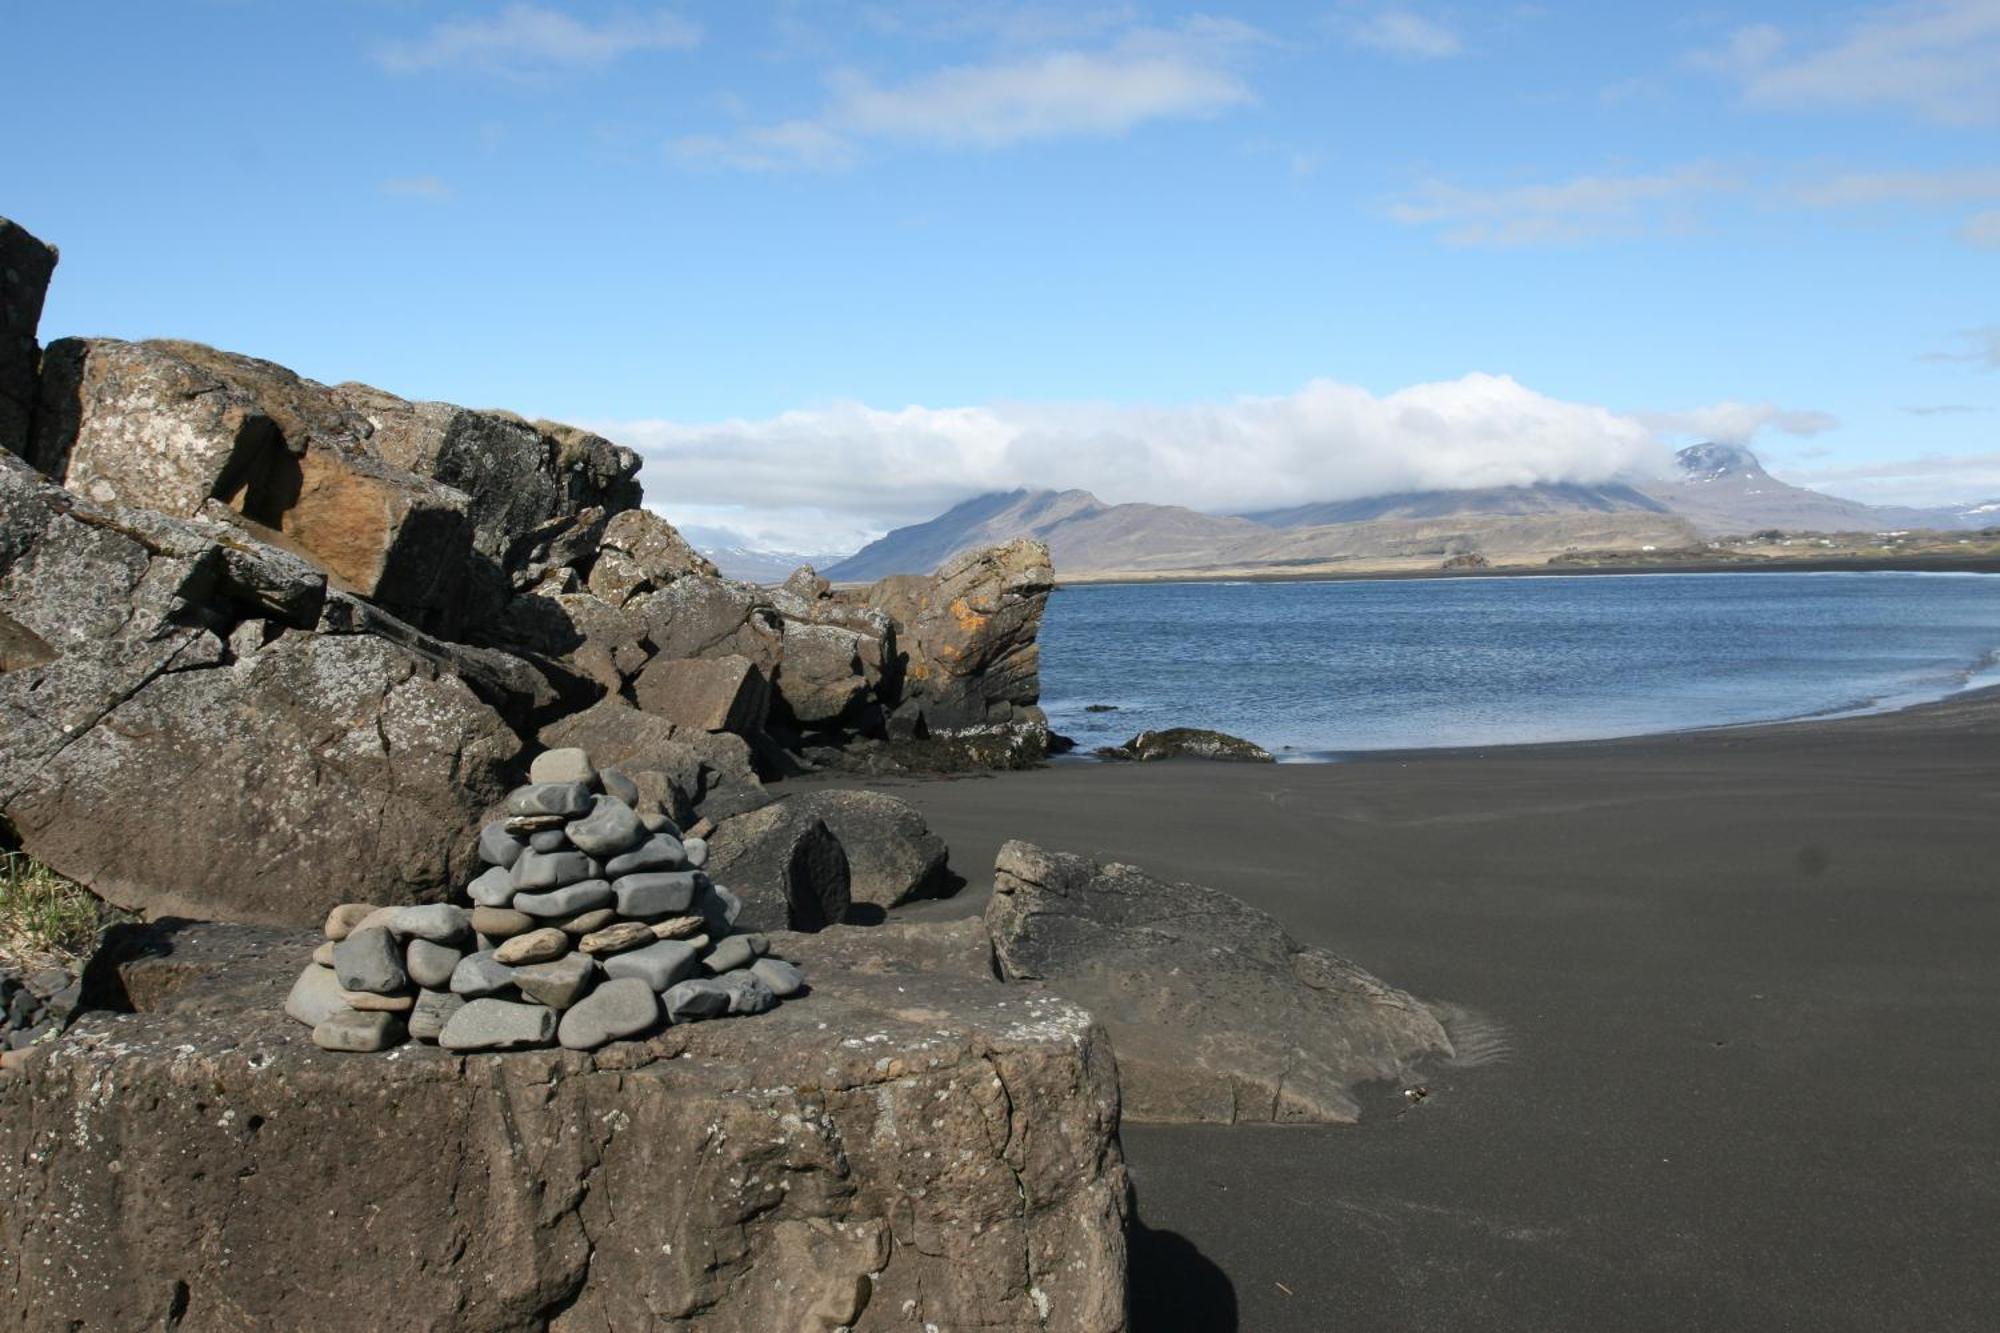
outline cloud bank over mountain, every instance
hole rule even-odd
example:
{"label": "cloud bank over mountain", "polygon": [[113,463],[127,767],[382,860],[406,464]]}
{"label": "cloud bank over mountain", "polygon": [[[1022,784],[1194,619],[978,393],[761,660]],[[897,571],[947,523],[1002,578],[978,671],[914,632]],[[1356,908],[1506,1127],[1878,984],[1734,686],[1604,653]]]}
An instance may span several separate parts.
{"label": "cloud bank over mountain", "polygon": [[846,401],[760,419],[695,423],[655,420],[596,423],[599,429],[646,454],[656,505],[673,520],[783,540],[795,548],[835,550],[857,546],[891,526],[921,520],[972,494],[1021,487],[1083,488],[1112,499],[1182,505],[1206,512],[1235,512],[1402,492],[1559,483],[1594,484],[1666,475],[1672,451],[1660,434],[1713,434],[1745,442],[1763,428],[1810,434],[1834,424],[1823,413],[1730,403],[1675,412],[1632,415],[1543,395],[1504,375],[1476,373],[1383,394],[1319,378],[1289,394],[1170,406],[1125,406],[1088,403],[882,408]]}

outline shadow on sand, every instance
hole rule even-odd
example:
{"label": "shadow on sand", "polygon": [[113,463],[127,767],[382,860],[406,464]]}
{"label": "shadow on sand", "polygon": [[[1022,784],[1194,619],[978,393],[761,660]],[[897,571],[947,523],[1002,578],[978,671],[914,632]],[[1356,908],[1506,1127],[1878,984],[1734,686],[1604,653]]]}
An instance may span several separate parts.
{"label": "shadow on sand", "polygon": [[1175,1232],[1150,1229],[1142,1220],[1136,1195],[1129,1195],[1128,1255],[1132,1333],[1234,1333],[1239,1327],[1237,1298],[1231,1279],[1189,1240]]}

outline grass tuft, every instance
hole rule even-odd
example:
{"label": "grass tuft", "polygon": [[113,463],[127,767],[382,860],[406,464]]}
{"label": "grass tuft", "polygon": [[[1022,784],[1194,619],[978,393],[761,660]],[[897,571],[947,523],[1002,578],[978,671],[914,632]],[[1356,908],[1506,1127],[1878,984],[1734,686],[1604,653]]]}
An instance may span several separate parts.
{"label": "grass tuft", "polygon": [[85,888],[62,877],[22,851],[0,852],[0,960],[40,963],[46,961],[68,964],[89,953],[107,913],[105,905]]}

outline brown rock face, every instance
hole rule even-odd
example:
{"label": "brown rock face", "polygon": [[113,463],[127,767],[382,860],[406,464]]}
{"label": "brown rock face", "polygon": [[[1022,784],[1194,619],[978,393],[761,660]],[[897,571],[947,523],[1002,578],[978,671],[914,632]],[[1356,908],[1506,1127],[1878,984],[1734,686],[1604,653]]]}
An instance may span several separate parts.
{"label": "brown rock face", "polygon": [[956,557],[933,576],[894,576],[876,583],[864,594],[867,604],[886,613],[898,625],[897,644],[904,656],[901,715],[916,714],[929,732],[1014,724],[1040,727],[1037,632],[1055,578],[1045,545],[1025,539]]}
{"label": "brown rock face", "polygon": [[224,524],[169,518],[142,510],[102,510],[48,484],[8,454],[0,458],[0,642],[9,666],[0,676],[0,812],[34,855],[117,904],[154,912],[307,924],[342,900],[405,902],[439,898],[459,885],[477,815],[500,795],[519,740],[465,681],[491,667],[488,684],[505,691],[504,656],[455,662],[405,625],[401,643],[361,622],[335,626],[332,601],[317,570]]}
{"label": "brown rock face", "polygon": [[634,698],[642,710],[671,721],[677,729],[716,732],[752,733],[762,729],[769,705],[770,691],[763,673],[747,657],[733,656],[697,659],[655,658],[634,681]]}
{"label": "brown rock face", "polygon": [[40,354],[37,331],[48,284],[57,260],[56,251],[13,222],[0,217],[0,448],[19,454],[26,454],[34,404]]}
{"label": "brown rock face", "polygon": [[1173,1122],[1353,1122],[1360,1113],[1352,1089],[1360,1084],[1402,1078],[1415,1060],[1452,1053],[1445,1031],[1424,1004],[1326,950],[1299,945],[1272,918],[1215,889],[1154,879],[1129,866],[1099,863],[1015,841],[1004,844],[996,862],[994,894],[985,914],[1002,977],[1045,981],[1052,990],[1088,1007],[1111,1033],[1118,1053],[1124,1112],[1134,1120]]}
{"label": "brown rock face", "polygon": [[320,1053],[279,1007],[313,936],[203,926],[165,944],[186,954],[96,973],[96,989],[162,1005],[150,1013],[92,1013],[0,1089],[0,1251],[13,1256],[0,1319],[27,1327],[425,1329],[440,1333],[534,1329],[877,1330],[977,1328],[1020,1333],[1117,1333],[1125,1328],[1124,1174],[1117,1141],[1117,1080],[1109,1044],[1081,1010],[1052,996],[986,981],[812,970],[810,994],[763,1016],[672,1027],[659,1037],[587,1054],[553,1051],[463,1057],[420,1046],[387,1057]]}
{"label": "brown rock face", "polygon": [[608,523],[587,581],[591,592],[614,606],[622,606],[636,595],[658,590],[687,575],[719,579],[717,568],[693,549],[670,523],[647,510],[634,508],[615,515]]}
{"label": "brown rock face", "polygon": [[190,343],[64,339],[46,353],[30,460],[48,476],[97,504],[150,508],[174,516],[193,516],[212,500],[276,534],[334,576],[343,586],[421,624],[445,624],[453,619],[467,579],[471,534],[465,494],[386,463],[366,449],[371,426],[321,386],[275,364]]}

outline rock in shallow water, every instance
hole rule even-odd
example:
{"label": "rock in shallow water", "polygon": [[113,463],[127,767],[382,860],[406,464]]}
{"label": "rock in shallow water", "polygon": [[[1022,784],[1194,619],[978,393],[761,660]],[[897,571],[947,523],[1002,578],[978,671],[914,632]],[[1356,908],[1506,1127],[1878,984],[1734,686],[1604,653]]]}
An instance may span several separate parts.
{"label": "rock in shallow water", "polygon": [[445,1050],[460,1051],[512,1050],[550,1044],[555,1037],[556,1018],[552,1011],[540,1004],[525,1004],[490,998],[473,999],[450,1017],[439,1034],[438,1043]]}

